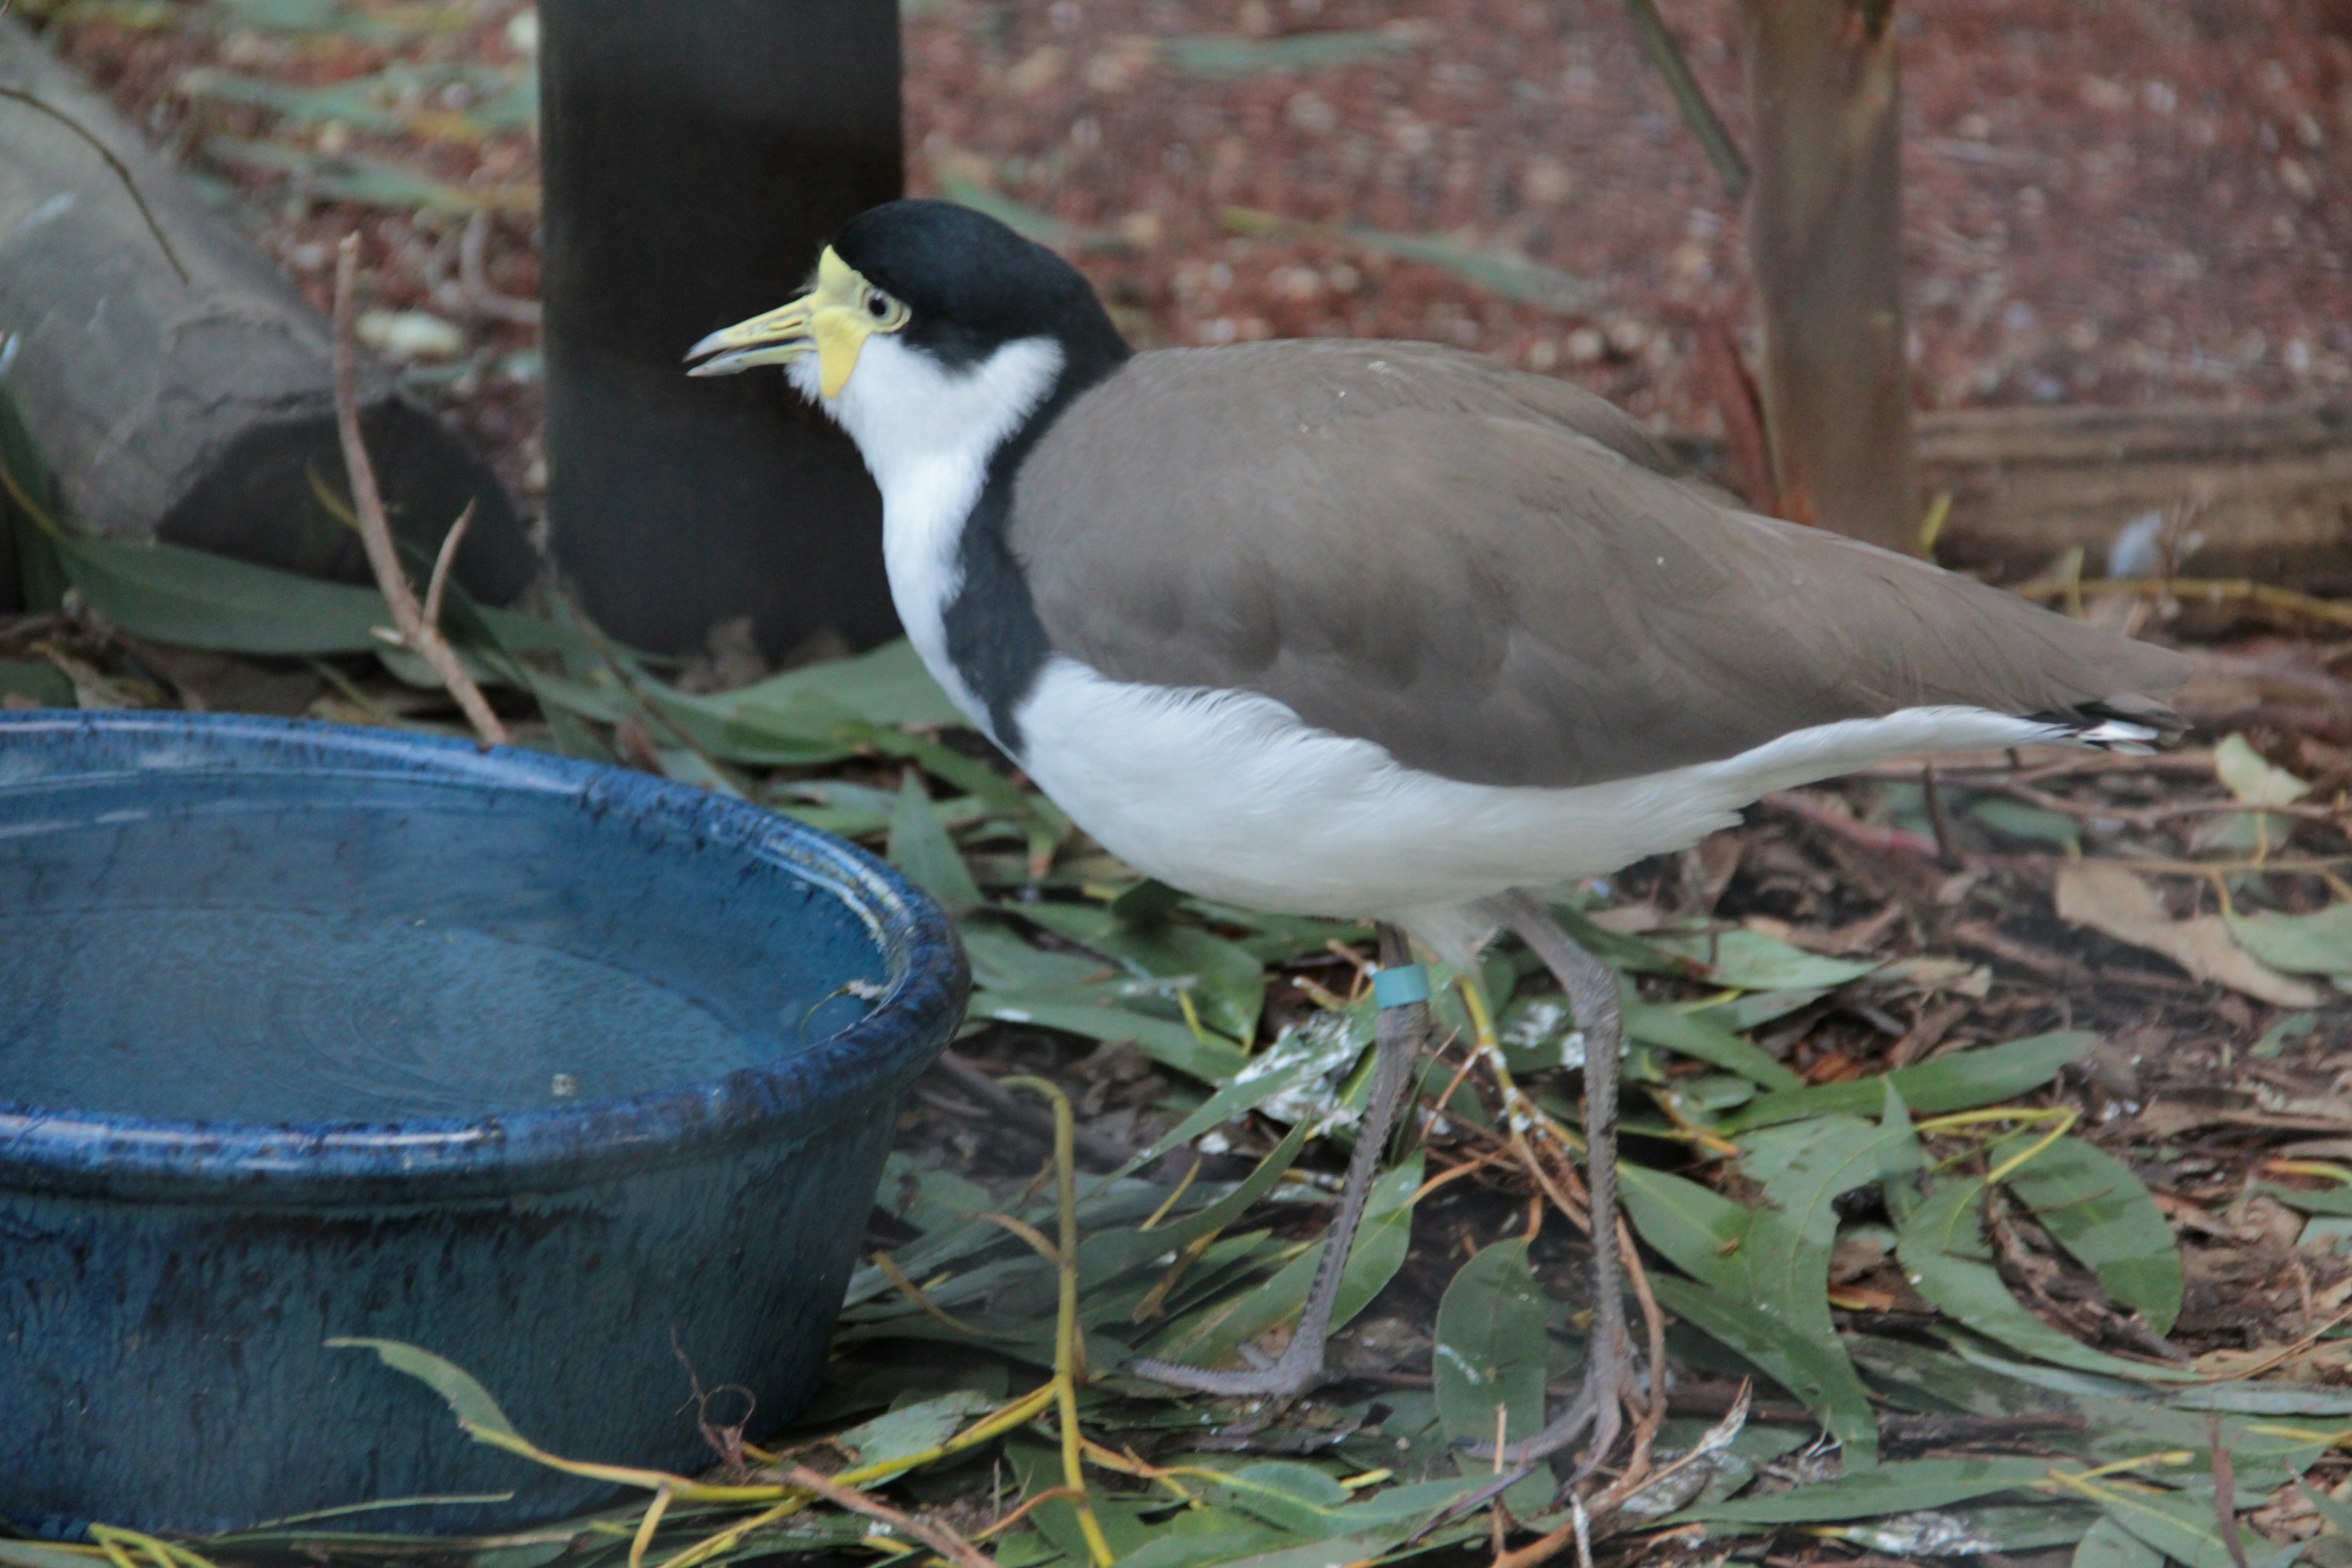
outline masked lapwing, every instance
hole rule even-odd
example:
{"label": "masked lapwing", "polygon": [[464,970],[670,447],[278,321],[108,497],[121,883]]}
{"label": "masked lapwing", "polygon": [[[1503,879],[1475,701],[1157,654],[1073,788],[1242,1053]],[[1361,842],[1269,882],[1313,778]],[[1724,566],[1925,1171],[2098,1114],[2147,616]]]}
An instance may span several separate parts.
{"label": "masked lapwing", "polygon": [[1169,885],[1234,905],[1378,921],[1381,1011],[1373,1090],[1305,1319],[1277,1361],[1244,1371],[1139,1364],[1160,1381],[1222,1394],[1297,1394],[1322,1378],[1326,1325],[1349,1245],[1428,1022],[1407,935],[1457,961],[1498,927],[1516,931],[1556,974],[1584,1032],[1594,1325],[1583,1393],[1518,1454],[1551,1452],[1592,1429],[1590,1467],[1616,1433],[1627,1362],[1613,1231],[1617,984],[1545,912],[1541,891],[1692,845],[1765,794],[1924,752],[2070,742],[2134,749],[2178,733],[2180,721],[2155,699],[2183,678],[2180,656],[2074,621],[1927,563],[1750,512],[1696,479],[1626,414],[1576,387],[1425,343],[1320,340],[1133,353],[1076,270],[990,217],[945,202],[907,200],[868,210],[841,230],[803,297],[696,343],[694,375],[776,365],[855,439],[884,497],[884,551],[896,608],[924,662],[964,712],[1106,849]]}

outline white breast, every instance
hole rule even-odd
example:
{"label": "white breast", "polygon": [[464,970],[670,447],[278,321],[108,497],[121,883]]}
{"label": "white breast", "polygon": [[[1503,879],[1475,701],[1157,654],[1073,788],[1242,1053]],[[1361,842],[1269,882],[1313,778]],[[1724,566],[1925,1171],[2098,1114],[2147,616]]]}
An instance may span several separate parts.
{"label": "white breast", "polygon": [[855,440],[883,496],[885,563],[896,609],[914,647],[950,697],[984,731],[991,730],[983,706],[966,687],[949,658],[943,616],[961,584],[959,550],[964,524],[985,483],[990,458],[1050,393],[1064,365],[1062,350],[1051,338],[1017,340],[968,371],[955,371],[888,334],[867,338],[856,368],[838,399],[819,397],[815,357],[795,363],[789,371],[797,388],[825,409]]}
{"label": "white breast", "polygon": [[1171,884],[1217,900],[1271,910],[1396,921],[1423,934],[1458,929],[1460,907],[1514,887],[1542,888],[1611,872],[1646,856],[1681,848],[1736,821],[1738,810],[1766,793],[1925,751],[2019,745],[2063,738],[2063,730],[1974,708],[1922,708],[1800,731],[1723,761],[1597,784],[1561,789],[1469,784],[1404,767],[1378,744],[1308,727],[1287,705],[1255,693],[1171,689],[1113,681],[1073,659],[1055,658],[1020,711],[1027,772],[1084,829],[1124,860]]}

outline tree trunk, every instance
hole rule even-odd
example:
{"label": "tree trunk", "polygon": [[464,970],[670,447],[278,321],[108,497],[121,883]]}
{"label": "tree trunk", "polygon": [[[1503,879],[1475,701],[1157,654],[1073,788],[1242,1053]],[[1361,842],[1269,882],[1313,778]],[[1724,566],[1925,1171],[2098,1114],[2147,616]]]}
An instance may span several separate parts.
{"label": "tree trunk", "polygon": [[1916,552],[1921,514],[1913,455],[1905,321],[1901,294],[1900,135],[1897,64],[1886,0],[1744,0],[1743,17],[1752,133],[1748,242],[1764,337],[1762,387],[1779,497],[1784,515],[1906,552]]}
{"label": "tree trunk", "polygon": [[[14,339],[5,387],[57,485],[56,501],[79,526],[114,538],[160,538],[283,568],[360,583],[371,582],[360,542],[315,497],[312,474],[341,487],[326,321],[228,221],[207,205],[20,22],[0,16],[0,86],[37,100],[0,96],[0,344]],[[390,376],[372,363],[362,374],[362,418],[399,532],[430,552],[468,501],[477,516],[457,561],[460,580],[483,597],[511,598],[533,575],[537,563],[504,492],[487,466],[431,414],[400,397]],[[168,253],[108,161],[73,125],[93,136],[119,163],[170,245]]]}
{"label": "tree trunk", "polygon": [[550,513],[555,551],[596,619],[635,645],[675,652],[700,646],[714,623],[750,615],[771,656],[838,640],[859,647],[896,634],[879,550],[880,500],[848,439],[773,374],[688,380],[680,363],[687,348],[709,331],[776,306],[801,291],[824,243],[852,216],[900,194],[902,153],[898,0],[545,0],[541,56]]}

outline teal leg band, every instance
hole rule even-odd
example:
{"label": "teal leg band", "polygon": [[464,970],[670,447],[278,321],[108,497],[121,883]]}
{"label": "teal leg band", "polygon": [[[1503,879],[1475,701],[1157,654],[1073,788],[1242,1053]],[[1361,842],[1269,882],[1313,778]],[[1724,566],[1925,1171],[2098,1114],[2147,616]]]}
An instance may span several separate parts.
{"label": "teal leg band", "polygon": [[1415,963],[1377,969],[1373,975],[1373,995],[1377,1007],[1383,1010],[1427,1001],[1431,994],[1427,969],[1423,963]]}

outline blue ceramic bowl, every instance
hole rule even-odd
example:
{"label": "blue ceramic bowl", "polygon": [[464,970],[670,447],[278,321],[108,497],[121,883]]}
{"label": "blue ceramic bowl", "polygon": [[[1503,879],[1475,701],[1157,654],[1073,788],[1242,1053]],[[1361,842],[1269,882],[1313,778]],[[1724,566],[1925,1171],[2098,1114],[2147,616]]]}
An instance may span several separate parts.
{"label": "blue ceramic bowl", "polygon": [[342,1516],[343,1528],[479,1531],[593,1507],[610,1492],[469,1442],[427,1389],[330,1337],[386,1338],[423,1346],[475,1373],[531,1439],[564,1456],[692,1471],[708,1464],[688,1376],[750,1392],[754,1434],[786,1420],[814,1385],[903,1092],[958,1022],[968,978],[950,924],[900,877],[848,845],[764,811],[642,775],[531,753],[335,726],[201,715],[38,713],[0,716],[0,1517],[52,1535],[89,1522],[214,1531],[385,1499],[511,1492],[509,1500],[429,1503]]}

